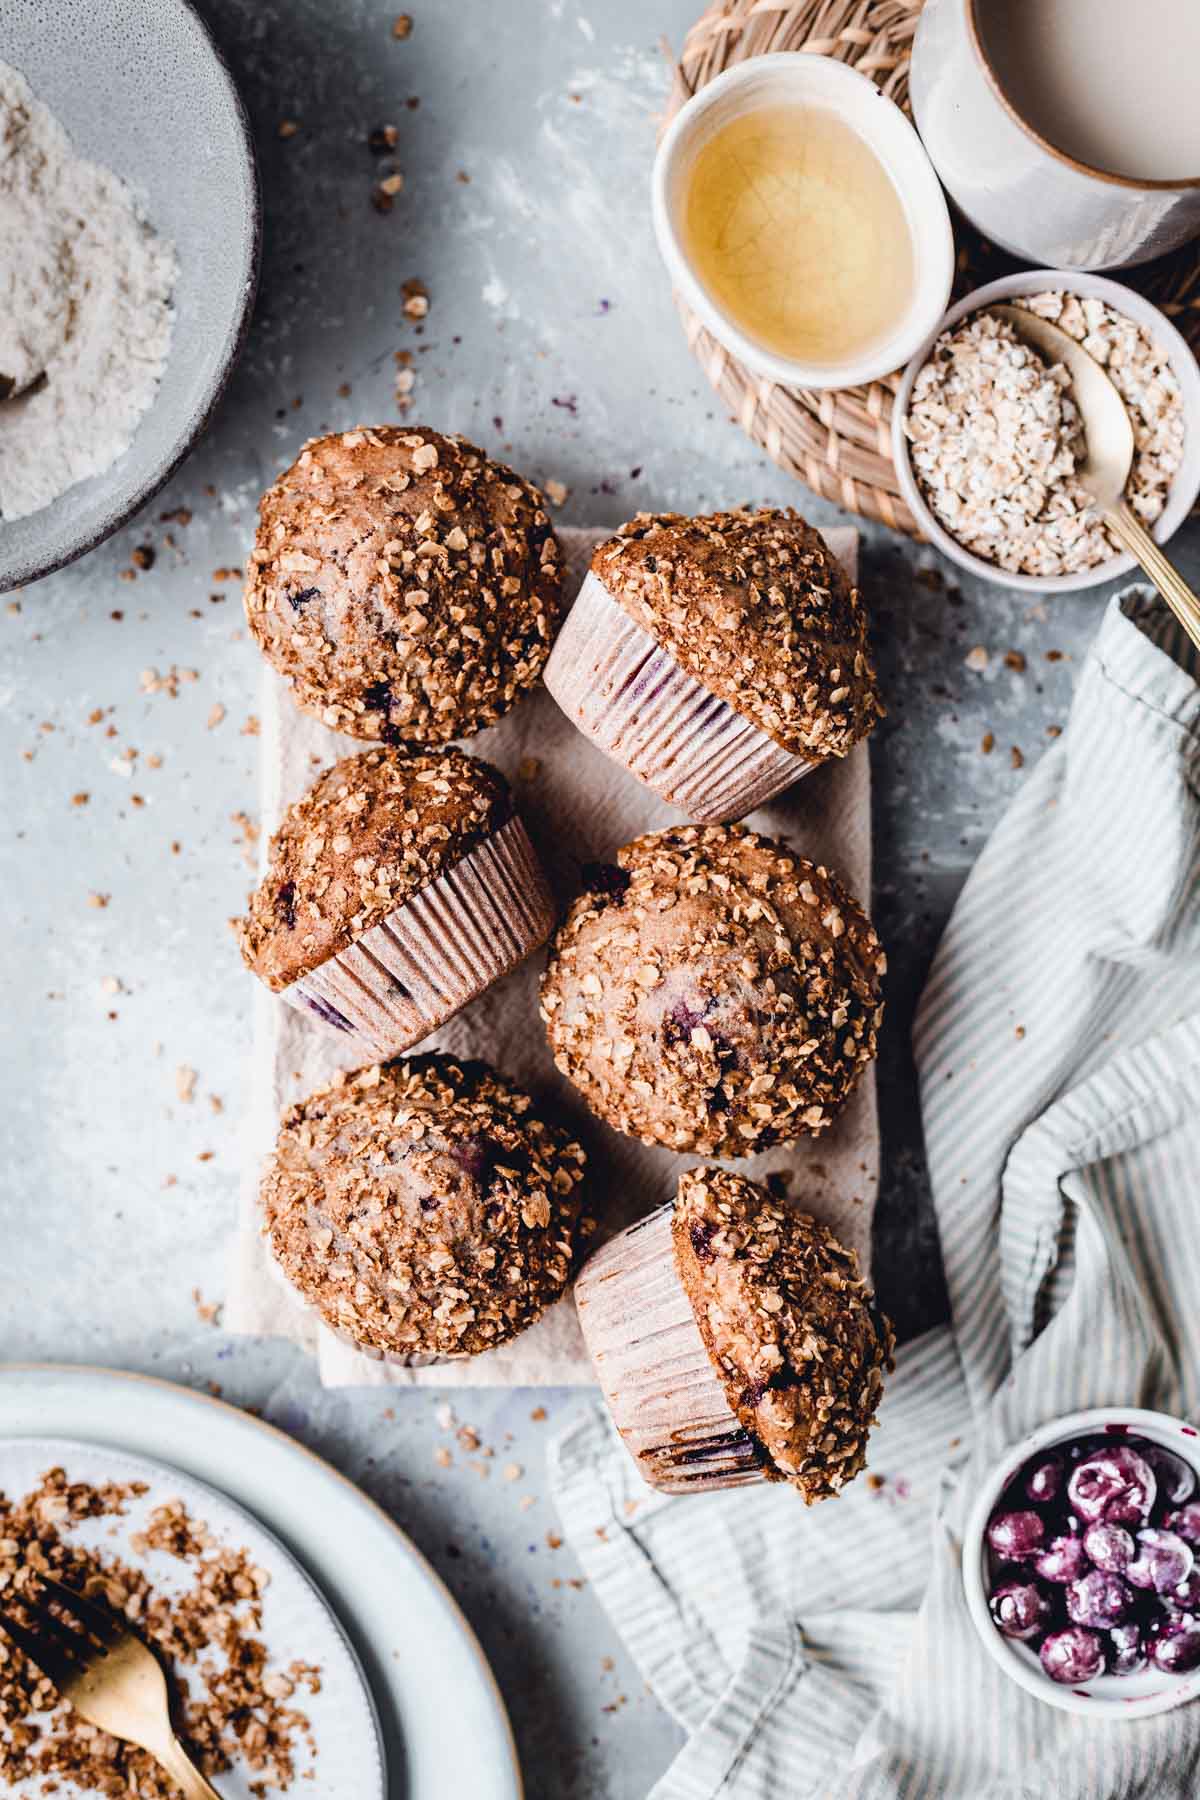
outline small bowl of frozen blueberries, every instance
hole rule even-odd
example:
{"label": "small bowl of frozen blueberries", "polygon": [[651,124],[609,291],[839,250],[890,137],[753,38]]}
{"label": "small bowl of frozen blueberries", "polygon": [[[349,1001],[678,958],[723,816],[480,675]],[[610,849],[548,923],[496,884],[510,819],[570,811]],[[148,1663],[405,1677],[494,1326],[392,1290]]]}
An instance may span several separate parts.
{"label": "small bowl of frozen blueberries", "polygon": [[1062,1709],[1094,1717],[1134,1718],[1168,1710],[1200,1694],[1200,1433],[1189,1423],[1160,1413],[1132,1408],[1100,1408],[1073,1414],[1040,1428],[1007,1452],[981,1491],[963,1536],[963,1579],[968,1608],[984,1646],[1008,1675],[1035,1696]]}

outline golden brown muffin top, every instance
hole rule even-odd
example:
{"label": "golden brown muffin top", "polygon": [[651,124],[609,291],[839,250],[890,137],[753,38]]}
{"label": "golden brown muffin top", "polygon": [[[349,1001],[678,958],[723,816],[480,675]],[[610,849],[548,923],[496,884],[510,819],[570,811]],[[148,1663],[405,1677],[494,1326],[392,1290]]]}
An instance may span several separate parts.
{"label": "golden brown muffin top", "polygon": [[847,754],[884,713],[867,642],[867,619],[859,595],[821,535],[790,508],[734,511],[697,517],[640,514],[594,552],[591,567],[610,594],[685,671],[790,752],[813,763]]}
{"label": "golden brown muffin top", "polygon": [[422,753],[378,747],[344,758],[320,775],[303,798],[287,809],[269,847],[267,872],[249,900],[248,916],[232,921],[245,963],[276,993],[341,951],[446,872],[513,815],[508,783],[493,766],[453,746]]}
{"label": "golden brown muffin top", "polygon": [[400,1357],[472,1355],[513,1338],[564,1292],[571,1270],[585,1158],[581,1147],[539,1117],[529,1096],[486,1065],[432,1055],[370,1067],[312,1094],[286,1112],[261,1186],[266,1232],[284,1274],[330,1326],[364,1348]]}
{"label": "golden brown muffin top", "polygon": [[768,1479],[790,1481],[809,1503],[839,1492],[865,1465],[867,1443],[895,1346],[890,1324],[875,1308],[873,1293],[860,1278],[856,1254],[843,1246],[829,1228],[730,1170],[699,1168],[682,1174],[671,1227],[676,1264],[707,1349],[742,1427],[765,1451],[764,1472]]}
{"label": "golden brown muffin top", "polygon": [[580,1089],[591,1108],[619,1131],[678,1150],[732,1158],[826,1129],[875,1051],[885,957],[868,918],[831,872],[802,859],[785,844],[735,825],[689,826],[644,835],[616,853],[616,862],[584,869],[588,888],[575,900],[553,943],[541,993],[541,1009],[557,1065]]}
{"label": "golden brown muffin top", "polygon": [[538,490],[465,440],[418,427],[379,426],[312,439],[263,497],[244,595],[250,628],[267,658],[288,682],[298,703],[332,727],[358,737],[421,746],[469,735],[496,721],[537,681],[550,650],[561,611],[561,553]]}

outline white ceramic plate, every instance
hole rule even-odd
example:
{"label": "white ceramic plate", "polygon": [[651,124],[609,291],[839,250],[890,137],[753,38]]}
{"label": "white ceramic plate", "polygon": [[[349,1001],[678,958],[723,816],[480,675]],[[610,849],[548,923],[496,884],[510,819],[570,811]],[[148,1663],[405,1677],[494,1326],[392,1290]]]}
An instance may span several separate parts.
{"label": "white ceramic plate", "polygon": [[[144,1483],[149,1492],[130,1500],[121,1514],[59,1526],[63,1538],[143,1570],[158,1591],[177,1597],[193,1585],[194,1570],[171,1554],[135,1550],[132,1539],[146,1527],[152,1509],[174,1499],[182,1500],[193,1520],[205,1524],[221,1547],[244,1550],[271,1578],[262,1596],[262,1637],[278,1670],[299,1659],[321,1669],[320,1692],[299,1691],[292,1704],[308,1718],[317,1752],[314,1756],[298,1734],[295,1744],[296,1780],[306,1778],[326,1800],[384,1800],[386,1784],[378,1722],[361,1664],[323,1596],[287,1550],[249,1514],[216,1490],[154,1460],[67,1438],[0,1438],[0,1491],[15,1500],[36,1489],[45,1471],[61,1465],[71,1483]],[[241,1761],[219,1778],[223,1800],[253,1800],[254,1771]],[[176,1687],[199,1695],[203,1688],[182,1665],[171,1672]],[[13,1800],[31,1800],[43,1790],[37,1777],[12,1789]],[[85,1793],[64,1780],[63,1800]]]}
{"label": "white ceramic plate", "polygon": [[[98,1369],[16,1365],[0,1368],[0,1441],[15,1438],[73,1438],[166,1465],[220,1491],[263,1523],[311,1576],[335,1613],[360,1660],[378,1711],[388,1772],[387,1794],[393,1800],[520,1800],[522,1790],[511,1732],[493,1677],[470,1628],[444,1586],[395,1524],[356,1487],[284,1434],[223,1402],[153,1379]],[[378,1789],[365,1780],[354,1800],[372,1800]],[[318,1780],[316,1792],[334,1793]]]}

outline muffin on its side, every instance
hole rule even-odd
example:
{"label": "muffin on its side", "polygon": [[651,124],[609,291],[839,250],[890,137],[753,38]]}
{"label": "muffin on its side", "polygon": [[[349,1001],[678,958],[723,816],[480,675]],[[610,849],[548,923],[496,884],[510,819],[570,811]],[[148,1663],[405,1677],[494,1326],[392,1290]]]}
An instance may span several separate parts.
{"label": "muffin on its side", "polygon": [[464,1358],[503,1343],[533,1323],[566,1289],[578,1233],[591,1228],[580,1216],[584,1153],[565,1133],[540,1118],[530,1097],[486,1065],[431,1055],[368,1068],[309,1096],[286,1112],[261,1188],[266,1234],[283,1275],[328,1326],[371,1356],[404,1362],[433,1357]]}
{"label": "muffin on its side", "polygon": [[545,942],[554,925],[553,902],[538,861],[501,772],[456,747],[416,753],[378,747],[343,759],[322,774],[302,799],[288,809],[269,846],[268,870],[250,900],[248,915],[233,922],[245,963],[272,990],[375,1058],[397,1054],[424,1038]]}
{"label": "muffin on its side", "polygon": [[594,552],[589,573],[546,666],[546,685],[568,717],[595,744],[690,818],[706,823],[740,819],[824,761],[846,755],[883,713],[867,643],[867,619],[859,596],[820,534],[789,508],[695,516],[640,514]]}
{"label": "muffin on its side", "polygon": [[561,608],[561,553],[539,491],[468,442],[420,427],[379,426],[313,439],[261,499],[259,524],[247,574],[245,605],[251,631],[269,661],[287,681],[298,704],[338,731],[395,744],[433,745],[476,732],[502,717],[540,676],[552,643]]}
{"label": "muffin on its side", "polygon": [[857,1259],[827,1227],[733,1172],[699,1167],[681,1176],[677,1200],[626,1230],[587,1261],[574,1290],[581,1325],[614,1421],[647,1482],[663,1491],[684,1493],[762,1481],[790,1481],[808,1503],[839,1493],[865,1465],[867,1444],[895,1341],[859,1273]]}
{"label": "muffin on its side", "polygon": [[556,1064],[579,1088],[592,1110],[617,1129],[647,1142],[718,1157],[737,1157],[827,1129],[875,1053],[885,958],[870,921],[833,873],[802,859],[781,842],[732,826],[682,826],[640,837],[616,853],[615,862],[585,870],[588,889],[576,899],[555,939],[541,989],[541,1009]]}

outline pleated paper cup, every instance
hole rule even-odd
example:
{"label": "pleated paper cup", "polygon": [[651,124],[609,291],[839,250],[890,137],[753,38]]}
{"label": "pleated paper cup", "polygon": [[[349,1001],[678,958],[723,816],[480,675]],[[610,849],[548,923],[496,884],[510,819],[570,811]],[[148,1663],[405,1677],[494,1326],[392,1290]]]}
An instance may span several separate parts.
{"label": "pleated paper cup", "polygon": [[545,684],[564,713],[587,738],[690,819],[705,824],[740,820],[818,766],[790,752],[687,673],[625,611],[594,572],[589,572],[558,636],[544,673]]}
{"label": "pleated paper cup", "polygon": [[575,1299],[583,1334],[616,1427],[647,1482],[661,1492],[688,1493],[764,1481],[763,1452],[737,1420],[701,1335],[692,1307],[677,1271],[671,1229],[673,1206],[670,1202],[605,1245],[588,1260],[576,1282]]}
{"label": "pleated paper cup", "polygon": [[551,893],[522,822],[514,817],[485,838],[437,879],[404,901],[391,915],[281,992],[283,1000],[318,1020],[376,1061],[408,1051],[546,942],[556,921]]}

